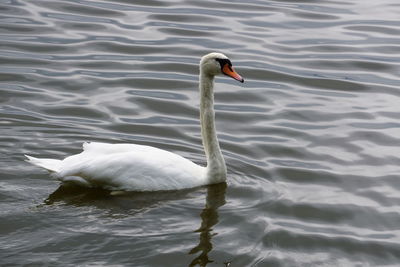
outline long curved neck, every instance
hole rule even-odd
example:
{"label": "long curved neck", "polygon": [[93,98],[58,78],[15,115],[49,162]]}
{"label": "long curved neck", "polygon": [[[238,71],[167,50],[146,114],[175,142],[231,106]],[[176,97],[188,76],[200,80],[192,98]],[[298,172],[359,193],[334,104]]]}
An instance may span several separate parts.
{"label": "long curved neck", "polygon": [[225,162],[220,149],[215,127],[214,96],[213,88],[214,86],[214,77],[203,73],[200,69],[200,111],[201,131],[203,144],[207,160],[207,178],[211,184],[225,181],[226,177],[226,169]]}

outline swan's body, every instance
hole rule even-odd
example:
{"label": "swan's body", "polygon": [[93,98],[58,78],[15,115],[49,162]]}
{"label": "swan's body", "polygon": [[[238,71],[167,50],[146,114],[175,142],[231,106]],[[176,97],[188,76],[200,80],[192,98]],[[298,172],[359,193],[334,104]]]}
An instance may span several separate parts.
{"label": "swan's body", "polygon": [[149,146],[130,144],[118,144],[92,143],[83,144],[83,152],[68,157],[63,160],[41,159],[36,159],[28,156],[29,161],[52,172],[54,176],[62,181],[89,187],[100,187],[111,190],[131,190],[146,191],[169,190],[194,187],[203,185],[204,180],[205,168],[198,165],[176,154],[164,150]]}
{"label": "swan's body", "polygon": [[224,74],[242,82],[244,81],[232,68],[230,61],[225,55],[218,53],[210,53],[202,58],[200,64],[200,112],[201,130],[204,148],[207,159],[207,167],[202,167],[179,155],[164,150],[149,146],[128,144],[84,143],[82,153],[67,157],[63,160],[47,159],[41,159],[27,156],[29,162],[51,171],[56,178],[65,183],[72,183],[88,187],[100,187],[111,190],[138,191],[149,191],[182,189],[222,182],[226,180],[226,166],[218,142],[215,128],[213,104],[213,87],[215,75]]}

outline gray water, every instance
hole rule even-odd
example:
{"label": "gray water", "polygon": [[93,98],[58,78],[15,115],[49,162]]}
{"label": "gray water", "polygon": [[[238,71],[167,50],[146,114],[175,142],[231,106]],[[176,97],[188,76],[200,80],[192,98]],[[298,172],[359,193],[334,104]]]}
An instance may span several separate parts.
{"label": "gray water", "polygon": [[[398,266],[400,259],[400,79],[400,3],[396,0],[304,1],[182,1],[73,0],[69,1],[0,0],[0,265],[73,266],[381,266]],[[198,63],[201,56],[212,51],[221,51],[230,57],[236,69],[245,79],[244,85],[222,76],[216,80],[216,113],[218,134],[228,170],[228,183],[172,192],[134,193],[114,197],[105,191],[63,187],[43,170],[24,162],[24,154],[41,157],[61,158],[81,151],[82,142],[136,143],[156,146],[180,154],[199,164],[205,164],[198,119]]]}

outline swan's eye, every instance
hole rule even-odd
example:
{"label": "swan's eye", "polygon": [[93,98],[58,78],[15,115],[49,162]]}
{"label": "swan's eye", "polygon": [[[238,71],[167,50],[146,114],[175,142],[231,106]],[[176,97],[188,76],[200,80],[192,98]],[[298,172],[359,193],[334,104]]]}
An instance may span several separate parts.
{"label": "swan's eye", "polygon": [[227,63],[230,68],[232,65],[231,61],[229,59],[225,59],[218,58],[214,59],[220,64],[221,70]]}

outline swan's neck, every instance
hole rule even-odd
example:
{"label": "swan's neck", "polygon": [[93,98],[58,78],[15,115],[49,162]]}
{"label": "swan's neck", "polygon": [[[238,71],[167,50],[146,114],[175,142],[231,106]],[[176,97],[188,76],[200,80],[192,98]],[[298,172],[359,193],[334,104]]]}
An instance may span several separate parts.
{"label": "swan's neck", "polygon": [[201,131],[203,143],[204,148],[207,160],[207,177],[210,183],[216,183],[221,182],[226,180],[226,169],[225,162],[220,149],[215,127],[214,96],[213,88],[214,86],[214,77],[210,75],[203,74],[200,70],[200,94],[201,98],[200,103],[200,111]]}

